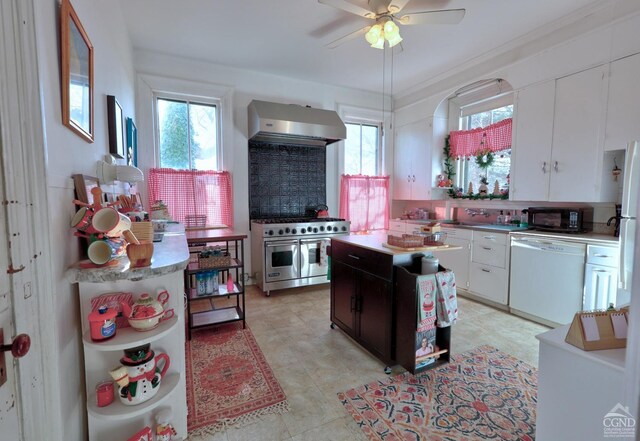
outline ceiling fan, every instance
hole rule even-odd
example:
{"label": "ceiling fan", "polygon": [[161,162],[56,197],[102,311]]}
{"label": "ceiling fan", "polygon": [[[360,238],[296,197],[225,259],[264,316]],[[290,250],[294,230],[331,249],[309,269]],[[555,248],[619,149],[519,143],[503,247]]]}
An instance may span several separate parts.
{"label": "ceiling fan", "polygon": [[384,49],[384,43],[386,40],[391,48],[402,41],[397,24],[404,25],[431,24],[458,24],[465,15],[466,9],[455,9],[415,12],[404,14],[399,14],[410,0],[368,0],[368,8],[361,7],[345,0],[318,0],[319,3],[337,8],[368,19],[375,20],[374,24],[364,27],[327,44],[327,48],[335,48],[346,42],[363,35],[373,48]]}

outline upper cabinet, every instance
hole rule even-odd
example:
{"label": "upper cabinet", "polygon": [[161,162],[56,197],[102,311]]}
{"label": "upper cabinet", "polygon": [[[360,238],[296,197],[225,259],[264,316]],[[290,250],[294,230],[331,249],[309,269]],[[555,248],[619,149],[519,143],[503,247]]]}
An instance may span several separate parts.
{"label": "upper cabinet", "polygon": [[510,195],[512,200],[535,201],[547,201],[549,196],[549,177],[551,169],[551,156],[555,93],[555,79],[525,88],[518,91],[515,103],[515,125],[511,164],[511,176]]}
{"label": "upper cabinet", "polygon": [[604,65],[571,75],[557,80],[553,132],[549,197],[549,201],[596,202],[601,201],[601,170],[603,159],[602,143],[604,122],[604,111],[606,100],[606,81],[608,65]]}
{"label": "upper cabinet", "polygon": [[640,88],[638,84],[640,77],[640,53],[632,56],[615,61],[611,63],[609,85],[605,139],[605,150],[616,150],[625,149],[629,141],[640,140]]}
{"label": "upper cabinet", "polygon": [[611,201],[615,199],[615,189],[603,168],[604,157],[603,153],[608,64],[565,77],[519,90],[517,95],[511,181],[511,199],[523,201],[594,202]]}
{"label": "upper cabinet", "polygon": [[432,138],[432,128],[427,121],[417,121],[412,123],[396,128],[395,133],[394,156],[393,191],[394,199],[405,200],[425,200],[430,198],[431,192],[431,165],[430,146]]}

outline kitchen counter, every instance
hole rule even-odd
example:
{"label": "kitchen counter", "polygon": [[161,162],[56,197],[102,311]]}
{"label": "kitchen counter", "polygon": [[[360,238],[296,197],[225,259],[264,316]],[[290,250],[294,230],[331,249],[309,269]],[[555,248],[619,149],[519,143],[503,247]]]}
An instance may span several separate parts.
{"label": "kitchen counter", "polygon": [[332,241],[338,241],[392,256],[400,256],[433,251],[444,251],[458,249],[458,247],[445,246],[441,247],[437,246],[403,250],[399,249],[391,249],[383,246],[387,241],[387,233],[372,233],[374,234],[362,235],[352,234],[354,235],[332,237]]}
{"label": "kitchen counter", "polygon": [[524,230],[511,233],[516,233],[520,236],[538,237],[552,239],[558,239],[573,242],[577,242],[591,244],[596,244],[613,246],[617,246],[619,243],[619,238],[608,235],[597,233],[569,234],[571,233],[558,233],[529,230]]}
{"label": "kitchen counter", "polygon": [[154,243],[154,249],[151,266],[131,269],[128,257],[124,256],[117,259],[118,265],[95,268],[81,268],[77,263],[66,271],[66,278],[72,283],[85,282],[96,283],[123,280],[137,281],[181,271],[185,269],[189,261],[189,252],[183,227],[179,225],[172,225],[164,234],[162,241]]}

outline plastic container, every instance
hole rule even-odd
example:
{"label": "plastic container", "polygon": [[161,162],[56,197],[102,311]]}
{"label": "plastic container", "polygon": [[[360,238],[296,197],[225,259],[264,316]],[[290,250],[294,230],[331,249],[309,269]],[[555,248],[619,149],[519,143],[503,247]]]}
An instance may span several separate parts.
{"label": "plastic container", "polygon": [[433,256],[423,256],[421,263],[421,274],[425,275],[426,274],[434,274],[438,272],[439,263],[439,259]]}
{"label": "plastic container", "polygon": [[197,273],[196,276],[197,295],[199,296],[203,296],[207,294],[207,280],[206,273]]}

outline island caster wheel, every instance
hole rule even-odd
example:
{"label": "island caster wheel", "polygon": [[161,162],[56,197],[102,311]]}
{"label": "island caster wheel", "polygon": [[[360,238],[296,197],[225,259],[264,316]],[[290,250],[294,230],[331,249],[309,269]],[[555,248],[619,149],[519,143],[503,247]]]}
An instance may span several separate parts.
{"label": "island caster wheel", "polygon": [[388,375],[390,375],[392,371],[391,367],[387,366],[384,369],[384,373]]}
{"label": "island caster wheel", "polygon": [[331,323],[330,326],[331,329],[335,329],[335,324],[333,323]]}
{"label": "island caster wheel", "polygon": [[270,297],[270,291],[267,291],[266,293],[266,297]]}

